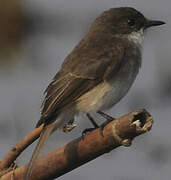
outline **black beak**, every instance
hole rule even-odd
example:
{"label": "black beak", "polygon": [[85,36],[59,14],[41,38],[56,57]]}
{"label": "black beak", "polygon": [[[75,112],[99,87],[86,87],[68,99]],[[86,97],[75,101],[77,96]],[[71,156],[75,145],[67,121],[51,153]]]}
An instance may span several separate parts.
{"label": "black beak", "polygon": [[148,28],[154,26],[159,26],[167,23],[164,23],[166,22],[155,20],[148,20],[146,24],[145,28]]}

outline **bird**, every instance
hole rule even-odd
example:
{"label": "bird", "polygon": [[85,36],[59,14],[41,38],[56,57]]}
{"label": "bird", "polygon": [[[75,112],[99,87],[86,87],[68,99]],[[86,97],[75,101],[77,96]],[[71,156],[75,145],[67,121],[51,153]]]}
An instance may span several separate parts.
{"label": "bird", "polygon": [[119,7],[117,8],[112,8],[103,12],[90,26],[88,32],[65,59],[61,67],[45,91],[45,96],[41,110],[41,116],[36,127],[43,125],[43,129],[38,142],[28,166],[25,176],[25,180],[29,180],[35,162],[42,148],[50,135],[57,129],[68,129],[65,127],[72,127],[75,116],[85,112],[95,127],[96,129],[98,126],[92,118],[90,114],[96,112],[110,120],[110,116],[102,112],[111,108],[117,103],[126,95],[133,83],[138,73],[141,66],[142,56],[142,43],[144,38],[144,34],[148,28],[165,24],[165,22],[156,20],[149,20],[140,12],[134,8],[130,7]]}

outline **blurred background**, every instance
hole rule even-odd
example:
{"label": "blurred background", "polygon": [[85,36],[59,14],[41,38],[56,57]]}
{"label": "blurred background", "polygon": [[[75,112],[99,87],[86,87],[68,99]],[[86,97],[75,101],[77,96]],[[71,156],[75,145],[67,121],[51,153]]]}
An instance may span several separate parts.
{"label": "blurred background", "polygon": [[[91,162],[59,178],[67,180],[77,179],[110,180],[170,180],[171,173],[170,169],[171,165],[171,121],[170,117],[171,109],[171,55],[170,51],[171,43],[171,0],[165,0],[81,0],[27,0],[23,1],[19,0],[7,0],[5,1],[0,1],[0,159],[5,155],[7,151],[23,137],[33,129],[40,116],[39,110],[43,97],[43,92],[48,84],[56,73],[64,59],[81,39],[87,31],[89,26],[96,17],[103,11],[113,7],[126,6],[132,6],[144,13],[146,17],[165,21],[167,24],[163,26],[150,29],[146,35],[143,51],[143,61],[141,70],[132,88],[125,98],[124,97],[119,104],[107,112],[115,117],[122,115],[140,108],[145,108],[154,116],[154,124],[152,130],[148,133],[135,139],[132,146],[129,148],[121,147],[108,154],[106,154]],[[77,117],[78,126],[70,133],[57,132],[53,134],[45,148],[44,153],[65,143],[76,137],[80,136],[83,129],[91,126],[86,117]],[[26,163],[30,159],[35,143],[25,151],[17,161],[19,165]],[[100,124],[102,120],[99,116],[95,116]]]}

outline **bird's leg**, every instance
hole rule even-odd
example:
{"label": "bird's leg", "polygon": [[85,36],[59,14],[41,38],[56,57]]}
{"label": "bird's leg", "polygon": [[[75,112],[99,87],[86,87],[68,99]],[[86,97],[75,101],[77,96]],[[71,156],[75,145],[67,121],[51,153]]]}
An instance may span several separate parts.
{"label": "bird's leg", "polygon": [[106,125],[110,122],[116,118],[114,118],[108,115],[101,111],[96,112],[106,119],[106,121],[99,126],[91,116],[89,113],[86,114],[88,118],[91,122],[93,124],[94,128],[89,128],[85,129],[82,133],[82,137],[83,139],[85,135],[89,132],[93,131],[95,129],[100,128],[100,133],[103,137],[103,130]]}
{"label": "bird's leg", "polygon": [[105,113],[101,111],[96,112],[101,115],[103,117],[108,121],[110,122],[111,121],[115,119],[115,118],[112,117]]}
{"label": "bird's leg", "polygon": [[68,123],[63,126],[62,127],[63,132],[69,132],[77,126],[74,122],[74,119],[71,119]]}
{"label": "bird's leg", "polygon": [[91,123],[93,124],[94,128],[99,128],[99,126],[88,112],[87,114],[86,114]]}
{"label": "bird's leg", "polygon": [[82,137],[83,139],[85,135],[89,132],[90,132],[95,129],[99,128],[99,126],[88,112],[87,114],[86,114],[91,123],[93,124],[94,128],[86,128],[82,133]]}
{"label": "bird's leg", "polygon": [[112,117],[107,114],[103,113],[105,112],[100,111],[96,112],[106,119],[106,121],[100,125],[100,132],[103,137],[103,130],[106,125],[110,122],[114,120],[115,118]]}

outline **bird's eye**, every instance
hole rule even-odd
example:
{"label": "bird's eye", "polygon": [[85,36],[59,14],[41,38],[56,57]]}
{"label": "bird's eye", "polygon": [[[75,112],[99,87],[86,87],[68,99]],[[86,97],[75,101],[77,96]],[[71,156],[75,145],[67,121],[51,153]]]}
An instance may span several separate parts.
{"label": "bird's eye", "polygon": [[134,26],[136,21],[135,19],[131,18],[130,19],[129,18],[127,22],[129,26]]}

